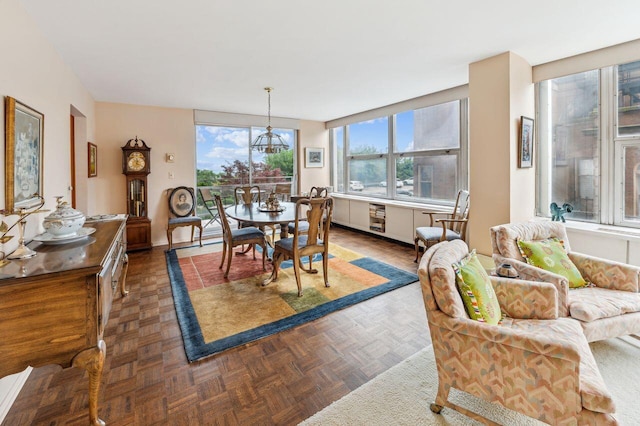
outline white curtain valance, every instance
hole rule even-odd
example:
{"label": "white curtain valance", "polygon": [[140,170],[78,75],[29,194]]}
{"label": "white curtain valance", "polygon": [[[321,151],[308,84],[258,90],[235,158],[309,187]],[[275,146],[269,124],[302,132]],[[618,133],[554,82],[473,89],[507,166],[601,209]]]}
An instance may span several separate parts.
{"label": "white curtain valance", "polygon": [[[194,110],[194,123],[197,125],[235,126],[244,127],[266,127],[268,123],[267,116],[240,114],[221,112],[201,110]],[[298,130],[300,127],[300,120],[287,118],[275,117],[271,116],[271,124],[273,128],[290,129]]]}

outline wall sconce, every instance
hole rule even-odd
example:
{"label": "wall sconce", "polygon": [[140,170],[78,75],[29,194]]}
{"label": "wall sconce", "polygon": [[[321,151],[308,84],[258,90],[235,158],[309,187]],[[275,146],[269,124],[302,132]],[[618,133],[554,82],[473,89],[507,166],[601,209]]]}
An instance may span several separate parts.
{"label": "wall sconce", "polygon": [[174,163],[175,157],[176,156],[172,153],[166,153],[165,155],[165,159],[167,163]]}

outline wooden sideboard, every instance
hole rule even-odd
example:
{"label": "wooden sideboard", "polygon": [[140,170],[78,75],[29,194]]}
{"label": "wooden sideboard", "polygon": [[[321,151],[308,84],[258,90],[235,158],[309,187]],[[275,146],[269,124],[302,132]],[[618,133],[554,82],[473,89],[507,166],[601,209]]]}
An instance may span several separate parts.
{"label": "wooden sideboard", "polygon": [[126,246],[126,219],[94,222],[86,222],[85,227],[95,228],[95,232],[83,240],[60,245],[46,245],[33,241],[28,246],[38,253],[34,258],[12,261],[0,269],[0,377],[19,372],[29,366],[36,367],[52,364],[58,364],[65,368],[72,366],[86,369],[89,375],[89,412],[91,424],[100,425],[105,424],[98,416],[98,395],[106,350],[103,335],[108,319],[114,294],[118,288],[122,295],[126,295],[125,284],[127,263]]}

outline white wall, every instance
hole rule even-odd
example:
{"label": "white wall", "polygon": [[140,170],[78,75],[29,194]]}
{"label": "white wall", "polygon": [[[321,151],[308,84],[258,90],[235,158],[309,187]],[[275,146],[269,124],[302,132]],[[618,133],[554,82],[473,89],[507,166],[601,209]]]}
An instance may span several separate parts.
{"label": "white wall", "polygon": [[[94,138],[94,100],[75,75],[65,64],[16,0],[1,0],[0,5],[0,91],[1,97],[10,96],[44,114],[44,134],[43,138],[44,156],[44,175],[43,194],[47,202],[46,208],[55,208],[54,195],[62,195],[69,199],[70,169],[70,116],[72,107],[86,117],[80,128],[81,134],[76,134],[77,156],[87,159],[86,142]],[[42,214],[29,218],[26,233],[30,237],[42,231],[42,219],[46,214]],[[1,248],[7,253],[13,250],[17,245],[16,237]],[[91,189],[91,185],[85,185],[85,193],[76,195],[82,200]],[[0,185],[0,203],[4,205],[4,185]],[[4,177],[4,150],[2,150],[0,164]],[[0,134],[4,135],[4,118],[0,123]],[[15,222],[16,216],[6,219],[10,224]],[[1,103],[2,117],[4,117],[4,102]]]}

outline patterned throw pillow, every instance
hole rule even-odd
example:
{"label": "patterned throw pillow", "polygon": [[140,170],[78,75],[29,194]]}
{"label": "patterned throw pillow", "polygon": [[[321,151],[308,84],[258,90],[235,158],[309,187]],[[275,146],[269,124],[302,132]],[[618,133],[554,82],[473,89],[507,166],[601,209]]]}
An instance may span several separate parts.
{"label": "patterned throw pillow", "polygon": [[452,265],[456,274],[456,282],[464,303],[467,312],[470,318],[481,322],[485,322],[492,325],[498,324],[502,318],[501,309],[489,277],[486,271],[477,257],[475,249],[464,259]]}
{"label": "patterned throw pillow", "polygon": [[576,288],[584,287],[587,283],[582,276],[580,272],[568,256],[560,239],[554,238],[536,241],[525,241],[517,240],[518,246],[522,255],[529,264],[554,273],[564,276],[569,282],[569,288]]}

